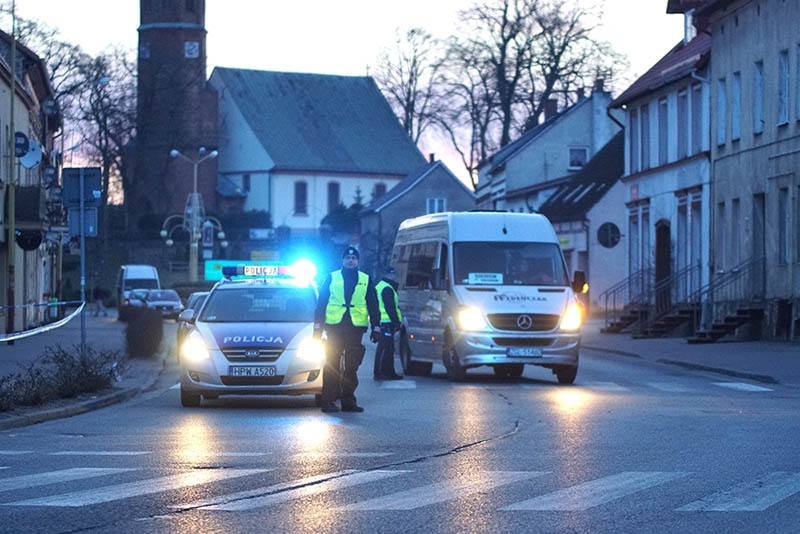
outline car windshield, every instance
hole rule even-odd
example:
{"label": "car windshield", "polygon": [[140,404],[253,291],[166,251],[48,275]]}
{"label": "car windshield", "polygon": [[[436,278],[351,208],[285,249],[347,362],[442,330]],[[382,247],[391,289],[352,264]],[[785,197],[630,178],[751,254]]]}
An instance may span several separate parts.
{"label": "car windshield", "polygon": [[199,320],[208,322],[313,322],[316,297],[313,288],[272,287],[248,286],[239,288],[228,288],[210,293]]}
{"label": "car windshield", "polygon": [[510,285],[533,286],[569,286],[568,278],[559,246],[554,243],[499,242],[460,242],[453,245],[453,252],[455,283],[461,285]]}
{"label": "car windshield", "polygon": [[172,290],[150,290],[147,295],[147,301],[179,301],[180,299],[176,291]]}
{"label": "car windshield", "polygon": [[136,288],[154,289],[158,289],[158,282],[155,278],[137,279],[130,278],[125,280],[124,285],[124,290],[130,290]]}

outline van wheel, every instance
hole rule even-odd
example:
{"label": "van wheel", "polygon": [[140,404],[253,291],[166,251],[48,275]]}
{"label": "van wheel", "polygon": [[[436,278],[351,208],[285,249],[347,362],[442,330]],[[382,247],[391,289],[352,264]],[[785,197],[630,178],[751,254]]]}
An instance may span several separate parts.
{"label": "van wheel", "polygon": [[401,335],[399,343],[399,353],[402,367],[403,367],[404,374],[411,376],[430,376],[433,364],[430,362],[421,362],[412,360],[407,338],[403,335]]}
{"label": "van wheel", "polygon": [[524,369],[524,364],[502,364],[493,366],[494,375],[501,378],[510,378],[517,379],[521,377],[523,373]]}
{"label": "van wheel", "polygon": [[201,398],[200,394],[191,393],[181,388],[180,393],[181,399],[181,403],[183,407],[199,407],[201,403]]}
{"label": "van wheel", "polygon": [[443,353],[443,363],[446,369],[446,375],[449,381],[460,382],[466,378],[466,368],[462,366],[456,349],[449,337],[446,337]]}
{"label": "van wheel", "polygon": [[575,381],[578,369],[577,366],[559,366],[554,369],[554,373],[556,374],[558,382],[561,384],[571,384]]}

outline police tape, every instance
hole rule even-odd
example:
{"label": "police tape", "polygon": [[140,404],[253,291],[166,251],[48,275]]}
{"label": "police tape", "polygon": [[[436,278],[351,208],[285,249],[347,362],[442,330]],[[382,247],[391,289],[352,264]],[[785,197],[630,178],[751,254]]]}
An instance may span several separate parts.
{"label": "police tape", "polygon": [[[85,302],[77,301],[80,302],[80,306],[74,311],[62,319],[39,327],[23,331],[0,335],[0,342],[7,341],[12,341],[36,335],[59,328],[71,320],[85,308]],[[48,306],[55,306],[61,304],[67,304],[76,301],[72,301],[68,302],[45,304]]]}

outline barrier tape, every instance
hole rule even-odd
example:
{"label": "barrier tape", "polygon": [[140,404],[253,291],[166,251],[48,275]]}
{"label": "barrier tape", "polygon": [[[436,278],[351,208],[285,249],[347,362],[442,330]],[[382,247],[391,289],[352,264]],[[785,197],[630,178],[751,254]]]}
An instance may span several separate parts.
{"label": "barrier tape", "polygon": [[[75,303],[80,302],[80,306],[73,312],[62,319],[52,323],[32,329],[13,333],[0,335],[0,342],[7,341],[12,341],[40,334],[58,328],[62,326],[71,320],[84,309],[86,303],[81,301],[70,301],[70,303]],[[51,306],[56,306],[60,304],[68,304],[66,303],[55,303],[46,305]]]}

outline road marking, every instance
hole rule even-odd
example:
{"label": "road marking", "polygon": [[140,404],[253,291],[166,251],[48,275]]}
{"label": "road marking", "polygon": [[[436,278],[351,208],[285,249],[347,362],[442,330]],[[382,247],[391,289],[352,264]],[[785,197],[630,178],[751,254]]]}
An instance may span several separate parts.
{"label": "road marking", "polygon": [[135,456],[151,454],[153,451],[60,451],[49,453],[49,455],[62,456]]}
{"label": "road marking", "polygon": [[345,472],[340,476],[336,473],[328,475],[322,475],[299,480],[247,492],[243,499],[240,493],[221,497],[216,501],[223,501],[222,503],[202,507],[207,510],[239,511],[265,507],[300,498],[324,493],[388,478],[410,472],[401,470],[376,470],[364,472]]}
{"label": "road marking", "polygon": [[217,452],[215,453],[209,453],[209,456],[220,456],[243,457],[256,457],[274,454],[271,452]]}
{"label": "road marking", "polygon": [[677,509],[682,512],[697,511],[718,511],[722,512],[737,511],[762,511],[800,491],[800,473],[772,472],[753,481],[745,482],[703,498]]}
{"label": "road marking", "polygon": [[481,491],[486,491],[504,485],[541,476],[547,473],[534,471],[526,472],[494,472],[490,471],[472,474],[425,486],[399,492],[352,504],[339,508],[339,510],[410,510],[442,502]]}
{"label": "road marking", "polygon": [[501,508],[501,510],[569,511],[582,511],[626,496],[688,475],[684,472],[624,472],[618,474],[583,483]]}
{"label": "road marking", "polygon": [[596,381],[592,382],[586,382],[581,385],[593,389],[598,389],[608,391],[629,391],[631,390],[627,387],[622,386],[613,382]]}
{"label": "road marking", "polygon": [[166,491],[239,477],[263,473],[270,470],[260,469],[203,469],[152,479],[138,481],[45,497],[5,503],[14,506],[42,506],[65,507],[78,507],[108,502]]}
{"label": "road marking", "polygon": [[678,393],[682,393],[689,392],[693,391],[693,389],[673,382],[647,382],[646,385],[665,392]]}
{"label": "road marking", "polygon": [[417,385],[415,380],[407,379],[401,380],[383,381],[380,386],[383,389],[416,389]]}
{"label": "road marking", "polygon": [[297,453],[293,455],[294,457],[301,458],[305,457],[310,458],[335,457],[349,457],[360,458],[383,457],[394,454],[387,452],[345,452],[341,453],[331,452],[305,452],[303,453]]}
{"label": "road marking", "polygon": [[26,451],[19,450],[0,450],[0,455],[18,455],[31,454],[35,451],[31,451],[25,450]]}
{"label": "road marking", "polygon": [[72,468],[68,469],[35,474],[18,476],[0,479],[0,491],[7,491],[40,486],[65,482],[120,473],[133,470],[125,468]]}
{"label": "road marking", "polygon": [[174,385],[169,388],[171,390],[180,389],[180,382]]}
{"label": "road marking", "polygon": [[718,386],[741,391],[760,392],[773,391],[772,389],[768,388],[747,383],[735,382],[715,382],[713,384]]}

